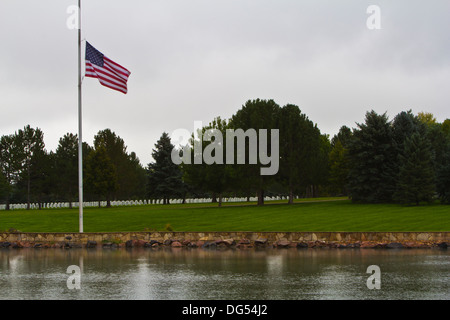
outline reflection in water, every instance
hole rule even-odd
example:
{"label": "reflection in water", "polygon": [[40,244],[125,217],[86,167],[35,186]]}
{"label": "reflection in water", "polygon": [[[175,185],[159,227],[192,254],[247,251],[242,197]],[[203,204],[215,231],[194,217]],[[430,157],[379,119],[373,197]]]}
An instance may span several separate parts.
{"label": "reflection in water", "polygon": [[[448,250],[428,249],[395,250],[357,249],[297,249],[237,250],[166,249],[156,250],[134,248],[130,250],[122,249],[74,249],[70,250],[42,249],[0,250],[0,299],[194,299],[222,299],[235,300],[268,299],[272,300],[309,299],[450,299],[450,254]],[[369,275],[366,271],[369,265],[378,265],[381,270],[381,290],[369,290],[365,284]],[[81,290],[68,290],[66,283],[69,276],[66,271],[70,265],[78,265],[81,270]]]}

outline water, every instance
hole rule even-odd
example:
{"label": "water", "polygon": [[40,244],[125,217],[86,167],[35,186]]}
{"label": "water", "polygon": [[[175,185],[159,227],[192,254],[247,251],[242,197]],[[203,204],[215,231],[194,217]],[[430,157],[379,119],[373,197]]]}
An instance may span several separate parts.
{"label": "water", "polygon": [[[235,300],[362,299],[446,299],[450,299],[450,251],[439,249],[380,250],[376,249],[292,249],[236,250],[166,249],[156,250],[134,248],[130,250],[122,249],[67,249],[0,249],[0,299],[98,299],[107,300],[111,299],[194,300]],[[367,283],[370,274],[366,273],[369,265],[379,265],[381,272],[381,289],[368,290]],[[80,290],[67,288],[67,279],[72,275],[65,272],[70,265],[80,266]]]}

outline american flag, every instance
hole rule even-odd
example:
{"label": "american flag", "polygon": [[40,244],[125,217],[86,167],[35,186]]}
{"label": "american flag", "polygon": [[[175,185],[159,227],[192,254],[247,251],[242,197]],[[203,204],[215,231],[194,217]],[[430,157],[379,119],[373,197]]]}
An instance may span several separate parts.
{"label": "american flag", "polygon": [[99,81],[102,85],[121,92],[125,94],[127,93],[127,81],[130,74],[130,71],[111,60],[105,56],[99,51],[86,41],[86,46],[85,63],[86,67],[85,74],[86,77],[98,78]]}

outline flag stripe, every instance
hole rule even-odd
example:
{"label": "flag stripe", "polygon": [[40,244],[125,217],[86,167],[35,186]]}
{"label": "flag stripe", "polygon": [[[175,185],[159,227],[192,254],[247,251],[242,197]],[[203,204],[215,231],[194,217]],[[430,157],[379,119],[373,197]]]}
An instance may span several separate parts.
{"label": "flag stripe", "polygon": [[120,87],[120,91],[125,92],[127,91],[127,87],[122,85],[118,85],[117,83],[110,80],[101,76],[95,75],[85,75],[88,77],[97,78],[102,85],[104,85],[109,84],[109,85],[119,89]]}
{"label": "flag stripe", "polygon": [[95,76],[106,78],[118,84],[120,84],[126,86],[126,81],[116,76],[116,75],[105,68],[97,67],[99,66],[92,65],[93,71]]}
{"label": "flag stripe", "polygon": [[104,60],[106,63],[108,65],[114,70],[118,73],[124,76],[125,79],[127,80],[131,72],[119,65],[113,61],[106,57],[104,57]]}
{"label": "flag stripe", "polygon": [[122,93],[127,93],[127,89],[122,86],[118,86],[113,84],[114,83],[109,82],[97,77],[93,77],[93,78],[97,78],[102,85],[116,90],[119,91],[124,92]]}
{"label": "flag stripe", "polygon": [[107,84],[111,85],[108,87],[119,88],[121,89],[119,90],[118,88],[118,90],[123,92],[127,92],[127,88],[126,84],[122,81],[117,81],[106,75],[104,75],[102,71],[97,68],[93,67],[87,67],[87,69],[85,75],[87,77],[98,78],[101,84],[105,85]]}
{"label": "flag stripe", "polygon": [[103,76],[108,77],[113,81],[115,81],[124,85],[126,85],[127,81],[119,77],[114,73],[113,73],[106,68],[104,68],[98,67],[94,65],[93,67],[95,72],[98,74],[102,74]]}

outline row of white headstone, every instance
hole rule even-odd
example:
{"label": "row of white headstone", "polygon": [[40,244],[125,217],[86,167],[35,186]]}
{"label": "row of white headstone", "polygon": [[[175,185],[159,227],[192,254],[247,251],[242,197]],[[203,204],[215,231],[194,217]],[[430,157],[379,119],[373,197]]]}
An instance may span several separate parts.
{"label": "row of white headstone", "polygon": [[[111,201],[111,206],[134,206],[138,205],[159,204],[163,204],[163,199],[152,200],[138,200],[116,201]],[[247,202],[248,200],[252,202],[257,201],[257,197],[250,197],[247,201],[247,197],[232,197],[230,198],[223,198],[221,202]],[[58,202],[54,203],[45,203],[41,204],[41,208],[69,208],[69,202]],[[184,203],[212,203],[212,198],[194,198],[192,199],[186,199]],[[27,209],[27,204],[10,204],[10,210],[14,210]],[[83,207],[98,207],[99,205],[98,201],[91,202],[83,202]],[[271,201],[282,200],[282,197],[265,197],[264,200],[267,201]],[[183,199],[171,199],[170,202],[172,204],[179,204],[183,203]],[[30,209],[39,209],[39,204],[34,203],[30,204]],[[6,210],[6,204],[0,204],[0,210]],[[107,201],[101,201],[100,204],[103,208],[107,205]],[[78,202],[73,202],[72,205],[73,209],[78,207]]]}

